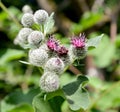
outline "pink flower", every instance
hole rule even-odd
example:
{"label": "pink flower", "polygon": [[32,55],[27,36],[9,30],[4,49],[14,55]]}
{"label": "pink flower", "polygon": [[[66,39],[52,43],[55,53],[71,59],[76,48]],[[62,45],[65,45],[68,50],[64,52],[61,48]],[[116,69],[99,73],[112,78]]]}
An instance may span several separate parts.
{"label": "pink flower", "polygon": [[50,50],[55,51],[58,49],[59,45],[58,41],[56,40],[52,37],[50,37],[47,42],[47,45]]}
{"label": "pink flower", "polygon": [[60,56],[67,55],[68,51],[64,46],[60,46],[57,51],[58,55]]}
{"label": "pink flower", "polygon": [[85,46],[85,35],[84,34],[80,34],[78,37],[74,37],[71,39],[71,43],[74,47],[79,48],[84,48]]}
{"label": "pink flower", "polygon": [[52,36],[48,39],[47,44],[47,45],[50,50],[55,52],[55,54],[56,52],[58,56],[66,56],[68,53],[68,51],[64,46],[60,45],[59,41],[57,40]]}

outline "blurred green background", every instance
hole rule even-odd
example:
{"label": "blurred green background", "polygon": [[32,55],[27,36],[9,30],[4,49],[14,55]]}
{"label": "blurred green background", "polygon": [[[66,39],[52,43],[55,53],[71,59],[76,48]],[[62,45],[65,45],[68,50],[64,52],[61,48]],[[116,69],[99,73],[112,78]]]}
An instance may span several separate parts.
{"label": "blurred green background", "polygon": [[[0,3],[0,64],[0,108],[1,112],[33,112],[32,104],[32,100],[34,96],[38,94],[39,90],[39,79],[41,74],[37,68],[32,66],[26,65],[19,62],[19,60],[23,60],[27,61],[27,51],[22,49],[22,48],[13,44],[13,41],[22,26],[19,25],[22,14],[22,8],[25,4],[30,5],[33,10],[34,11],[38,9],[44,9],[49,13],[55,12],[55,32],[56,38],[60,39],[63,44],[69,44],[68,38],[74,35],[79,35],[79,33],[85,33],[86,38],[92,38],[100,34],[105,34],[101,42],[96,49],[89,49],[86,59],[75,61],[73,65],[71,65],[69,69],[61,76],[61,83],[68,82],[73,79],[79,74],[85,74],[90,80],[87,86],[88,92],[89,90],[90,96],[91,104],[87,111],[88,112],[120,112],[120,29],[120,0],[1,0]],[[62,101],[64,103],[59,103],[58,107],[60,112],[74,112],[69,109],[67,103]],[[81,110],[76,112],[82,112]]]}

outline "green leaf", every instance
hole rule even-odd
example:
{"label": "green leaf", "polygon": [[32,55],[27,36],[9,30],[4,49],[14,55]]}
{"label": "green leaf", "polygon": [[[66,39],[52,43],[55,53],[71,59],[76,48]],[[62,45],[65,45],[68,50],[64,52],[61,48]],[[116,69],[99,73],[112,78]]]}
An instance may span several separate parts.
{"label": "green leaf", "polygon": [[54,14],[55,13],[51,13],[51,14],[44,26],[44,33],[46,34],[50,33],[54,25],[54,23],[55,23],[53,18]]}
{"label": "green leaf", "polygon": [[54,109],[54,112],[61,112],[61,107],[64,100],[62,97],[58,96],[54,97],[53,98],[49,100],[50,105],[53,111]]}
{"label": "green leaf", "polygon": [[85,13],[84,13],[81,20],[79,21],[81,22],[79,22],[82,27],[82,31],[87,29],[95,25],[96,24],[102,19],[103,15],[102,13],[97,13],[87,12]]}
{"label": "green leaf", "polygon": [[4,98],[1,102],[1,111],[4,112],[8,112],[8,111],[13,109],[20,105],[25,104],[29,104],[29,105],[33,106],[31,105],[32,103],[33,98],[36,94],[37,96],[38,91],[39,92],[41,91],[37,88],[34,88],[32,89],[26,93],[24,93],[20,90],[13,92],[7,96],[6,95],[5,100]]}
{"label": "green leaf", "polygon": [[60,96],[64,98],[64,94],[62,90],[60,89],[57,90],[57,91],[46,93],[44,96],[44,100],[49,100],[54,97],[56,96]]}
{"label": "green leaf", "polygon": [[[0,26],[0,30],[1,28],[3,32],[7,34],[5,35],[7,35],[9,39],[13,40],[14,38],[17,34],[21,27],[18,27],[18,24],[16,24],[12,21],[11,20],[8,13],[5,12],[7,11],[2,11],[1,9],[0,16],[0,24],[1,22]],[[14,17],[19,21],[21,19],[21,15],[22,15],[21,11],[17,8],[13,6],[9,6],[11,7],[7,8],[8,12],[13,15],[10,15]]]}
{"label": "green leaf", "polygon": [[68,102],[66,101],[64,101],[61,107],[62,112],[73,112],[69,107]]}
{"label": "green leaf", "polygon": [[25,55],[24,51],[20,50],[12,49],[8,49],[4,55],[2,55],[2,57],[0,59],[0,65],[3,65],[12,60],[19,59],[22,57],[26,56]]}
{"label": "green leaf", "polygon": [[101,35],[94,38],[89,39],[87,43],[88,45],[88,47],[97,47],[101,41],[102,38],[104,34],[101,34]]}
{"label": "green leaf", "polygon": [[42,93],[41,93],[36,96],[34,98],[32,103],[35,110],[35,112],[53,112],[48,101],[45,101],[43,97],[44,97]]}
{"label": "green leaf", "polygon": [[70,83],[64,86],[62,87],[64,88],[62,88],[65,94],[65,96],[69,105],[72,110],[75,110],[84,109],[84,110],[88,108],[90,101],[89,102],[89,97],[88,92],[82,87],[88,82],[88,78],[84,76],[79,76],[76,81]]}
{"label": "green leaf", "polygon": [[88,54],[93,55],[95,58],[94,57],[95,61],[95,62],[97,66],[102,68],[105,67],[109,66],[111,63],[113,59],[115,59],[116,52],[115,54],[116,50],[115,46],[112,42],[111,44],[110,40],[108,36],[107,38],[106,34],[103,39],[102,40],[102,41],[97,48],[89,51]]}
{"label": "green leaf", "polygon": [[89,85],[92,86],[92,87],[100,90],[104,88],[105,84],[104,83],[100,78],[96,77],[89,77],[90,82]]}
{"label": "green leaf", "polygon": [[33,107],[27,104],[23,104],[21,105],[20,105],[11,110],[6,111],[9,112],[34,112],[34,109],[32,108]]}
{"label": "green leaf", "polygon": [[75,32],[73,33],[77,34],[84,31],[85,30],[89,28],[94,26],[96,24],[102,19],[103,15],[102,13],[97,13],[88,12],[84,13],[79,23],[76,24],[76,23],[73,24],[71,28],[72,32]]}
{"label": "green leaf", "polygon": [[[103,51],[99,53],[102,53],[96,57],[95,63],[100,67],[105,67],[111,64],[113,59],[114,59],[115,53],[115,46],[114,45],[110,43],[108,46],[106,44],[103,50],[101,50]],[[105,51],[104,52],[104,50],[105,50]]]}
{"label": "green leaf", "polygon": [[71,73],[64,72],[60,77],[60,82],[61,86],[63,86],[67,84],[76,80],[76,76],[74,75],[69,74]]}
{"label": "green leaf", "polygon": [[112,89],[111,88],[113,84],[116,84],[114,83],[112,84],[111,85],[111,86],[106,89],[109,89],[109,92],[102,96],[99,100],[98,102],[97,100],[97,106],[99,107],[103,107],[99,110],[102,110],[104,112],[111,108],[111,109],[114,108],[112,109],[117,108],[119,108],[120,104],[120,93],[119,95],[120,91],[120,81],[118,82],[116,82],[117,85]]}

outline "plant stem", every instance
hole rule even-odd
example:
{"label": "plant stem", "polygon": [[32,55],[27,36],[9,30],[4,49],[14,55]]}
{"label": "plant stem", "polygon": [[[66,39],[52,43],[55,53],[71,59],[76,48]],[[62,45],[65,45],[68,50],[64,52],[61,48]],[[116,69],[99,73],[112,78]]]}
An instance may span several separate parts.
{"label": "plant stem", "polygon": [[44,25],[42,23],[41,27],[41,31],[43,32],[44,35]]}
{"label": "plant stem", "polygon": [[114,13],[111,17],[110,32],[111,42],[114,42],[116,38],[117,32],[117,15],[115,14]]}
{"label": "plant stem", "polygon": [[0,7],[1,7],[3,11],[5,11],[16,24],[18,26],[21,28],[21,25],[15,17],[10,13],[6,7],[2,2],[1,0],[0,1]]}
{"label": "plant stem", "polygon": [[68,69],[76,75],[81,74],[82,74],[77,68],[72,65],[70,65]]}

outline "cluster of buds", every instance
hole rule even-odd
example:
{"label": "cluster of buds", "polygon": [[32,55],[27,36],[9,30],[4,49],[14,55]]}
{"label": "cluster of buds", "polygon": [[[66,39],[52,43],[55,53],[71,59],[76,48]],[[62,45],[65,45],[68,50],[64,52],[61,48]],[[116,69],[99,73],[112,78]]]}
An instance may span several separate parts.
{"label": "cluster of buds", "polygon": [[33,27],[34,25],[41,26],[45,26],[46,22],[49,22],[49,17],[48,13],[44,10],[37,10],[33,15],[33,13],[28,6],[27,6],[23,8],[24,13],[22,17],[21,22],[23,26],[23,28],[19,31],[18,35],[15,39],[14,43],[19,45],[24,48],[24,46],[29,46],[28,60],[31,65],[43,68],[44,72],[40,79],[40,87],[43,91],[48,92],[56,91],[60,86],[59,79],[60,75],[64,72],[65,68],[71,64],[76,59],[82,58],[85,57],[87,49],[85,34],[80,34],[77,38],[77,36],[71,38],[71,40],[69,48],[67,48],[58,41],[53,35],[47,36],[46,35],[43,28],[45,28],[46,27],[42,27],[42,29],[34,29]]}

